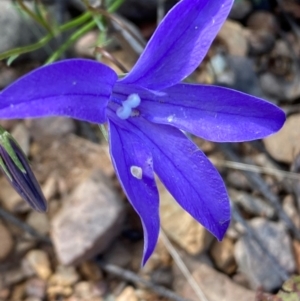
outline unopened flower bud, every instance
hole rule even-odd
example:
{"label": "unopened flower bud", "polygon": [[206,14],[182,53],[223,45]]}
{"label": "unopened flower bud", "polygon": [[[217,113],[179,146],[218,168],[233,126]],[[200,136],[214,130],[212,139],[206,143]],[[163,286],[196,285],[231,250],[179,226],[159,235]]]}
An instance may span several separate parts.
{"label": "unopened flower bud", "polygon": [[34,209],[38,211],[43,212],[47,210],[47,203],[39,185],[30,167],[26,156],[18,144],[14,139],[8,132],[1,128],[0,129],[0,168],[12,186],[25,201]]}

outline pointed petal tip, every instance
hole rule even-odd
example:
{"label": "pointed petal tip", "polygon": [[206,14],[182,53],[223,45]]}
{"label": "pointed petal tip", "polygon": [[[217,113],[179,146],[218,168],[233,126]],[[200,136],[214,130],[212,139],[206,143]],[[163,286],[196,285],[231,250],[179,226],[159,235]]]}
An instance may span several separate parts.
{"label": "pointed petal tip", "polygon": [[[153,253],[156,247],[158,241],[159,233],[158,229],[153,229],[154,231],[149,230],[151,229],[146,229],[145,225],[144,224],[142,220],[142,223],[144,231],[144,247],[142,260],[141,265],[141,267],[144,267]],[[159,220],[157,224],[159,225]]]}
{"label": "pointed petal tip", "polygon": [[[25,155],[20,147],[14,139],[9,135],[9,143],[12,149],[7,149],[1,145],[0,150],[0,155],[2,162],[1,169],[11,185],[20,196],[27,202],[30,207],[39,212],[43,212],[47,211],[47,202],[39,184],[29,164]],[[9,150],[13,152],[9,153]],[[15,155],[15,161],[13,160]],[[19,161],[20,167],[18,164]],[[22,168],[23,170],[19,169]]]}
{"label": "pointed petal tip", "polygon": [[[149,121],[159,124],[171,125],[194,135],[213,142],[241,142],[262,139],[271,135],[280,130],[286,119],[284,111],[272,103],[260,98],[253,96],[231,89],[217,86],[196,84],[190,84],[182,83],[161,91],[164,95],[157,96],[152,91],[139,89],[138,93],[143,100],[140,106],[141,115]],[[118,89],[124,89],[122,85]]]}
{"label": "pointed petal tip", "polygon": [[[157,237],[152,239],[152,241],[149,241],[149,239],[147,235],[145,235],[144,238],[144,248],[142,260],[141,264],[141,268],[143,268],[147,263],[150,257],[151,257],[155,250],[157,244],[158,238],[158,234]],[[145,229],[144,232],[145,234]]]}
{"label": "pointed petal tip", "polygon": [[124,83],[141,85],[150,89],[160,90],[164,88],[172,86],[185,78],[197,68],[207,53],[209,48],[227,17],[233,4],[234,0],[182,0],[177,3],[168,13],[159,25],[136,64],[122,81]]}
{"label": "pointed petal tip", "polygon": [[151,253],[145,254],[143,254],[143,256],[141,264],[141,268],[144,268],[149,259],[152,254],[152,251]]}
{"label": "pointed petal tip", "polygon": [[31,207],[38,212],[43,213],[47,212],[48,210],[48,205],[45,199],[39,199],[41,200],[37,200],[37,201],[34,206],[35,207]]}
{"label": "pointed petal tip", "polygon": [[283,126],[286,120],[286,115],[284,111],[282,109],[278,108],[278,114],[277,121],[278,119],[278,124],[277,124],[278,126],[276,130],[276,132],[280,130]]}
{"label": "pointed petal tip", "polygon": [[219,240],[217,241],[222,241],[227,231],[230,224],[230,219],[224,222],[219,222],[218,228],[214,232],[214,234],[212,231],[212,234]]}
{"label": "pointed petal tip", "polygon": [[[160,225],[159,216],[159,200],[158,191],[156,186],[151,162],[152,157],[146,146],[139,137],[122,128],[128,124],[113,114],[108,113],[109,121],[109,128],[110,134],[109,138],[112,161],[117,175],[129,201],[141,219],[144,235],[144,245],[143,256],[141,264],[143,267],[149,259],[153,252],[156,246],[159,234]],[[133,172],[134,167],[142,171],[140,177]],[[143,200],[141,202],[141,196],[143,196]]]}
{"label": "pointed petal tip", "polygon": [[[48,205],[46,200],[37,181],[32,172],[30,172],[30,176],[28,176],[29,173],[27,172],[24,177],[25,181],[21,181],[17,178],[14,178],[12,182],[9,182],[12,186],[28,204],[32,209],[36,211],[41,213],[45,213],[48,209]],[[23,183],[27,183],[27,185],[25,184]]]}
{"label": "pointed petal tip", "polygon": [[256,139],[263,139],[272,135],[276,133],[281,130],[281,129],[284,125],[286,120],[286,115],[284,111],[278,107],[274,105],[273,111],[271,112],[270,113],[270,117],[265,120],[266,124],[267,122],[269,123],[269,127],[266,127],[266,130],[259,135],[257,135]]}

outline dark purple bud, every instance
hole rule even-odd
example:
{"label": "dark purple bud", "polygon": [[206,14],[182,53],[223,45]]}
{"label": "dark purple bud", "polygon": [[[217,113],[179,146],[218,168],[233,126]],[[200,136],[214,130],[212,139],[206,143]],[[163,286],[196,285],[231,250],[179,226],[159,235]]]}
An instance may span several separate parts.
{"label": "dark purple bud", "polygon": [[28,163],[28,161],[25,155],[19,146],[16,142],[10,135],[7,131],[4,140],[1,136],[0,143],[0,169],[1,169],[12,186],[27,203],[34,209],[40,212],[45,212],[47,209],[47,203],[39,185]]}

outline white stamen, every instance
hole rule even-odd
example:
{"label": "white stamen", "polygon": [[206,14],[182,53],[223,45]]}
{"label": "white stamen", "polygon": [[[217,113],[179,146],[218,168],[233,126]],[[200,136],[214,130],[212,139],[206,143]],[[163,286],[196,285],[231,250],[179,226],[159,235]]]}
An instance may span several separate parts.
{"label": "white stamen", "polygon": [[143,171],[142,168],[141,168],[137,166],[132,166],[130,167],[130,171],[132,175],[132,176],[140,180],[141,180],[143,175]]}
{"label": "white stamen", "polygon": [[119,118],[123,120],[127,119],[131,115],[132,109],[127,105],[123,103],[123,106],[118,108],[116,112],[116,113]]}
{"label": "white stamen", "polygon": [[126,101],[123,102],[123,104],[125,104],[129,106],[131,108],[135,108],[139,106],[141,101],[140,96],[138,94],[134,93],[134,94],[129,95]]}

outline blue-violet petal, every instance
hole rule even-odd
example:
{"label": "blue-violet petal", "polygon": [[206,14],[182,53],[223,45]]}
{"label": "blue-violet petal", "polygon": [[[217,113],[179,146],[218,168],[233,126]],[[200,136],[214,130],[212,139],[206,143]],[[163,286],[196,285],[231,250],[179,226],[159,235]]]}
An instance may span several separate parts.
{"label": "blue-violet petal", "polygon": [[[174,86],[157,92],[135,87],[136,94],[137,92],[142,100],[138,108],[140,115],[152,122],[171,125],[205,139],[216,142],[238,142],[247,141],[264,138],[278,131],[283,125],[285,121],[285,115],[283,111],[273,104],[259,98],[230,89],[216,86],[185,84],[178,84]],[[133,88],[117,84],[114,92],[123,93],[129,93]]]}
{"label": "blue-violet petal", "polygon": [[151,89],[162,89],[174,85],[186,77],[197,68],[205,56],[211,44],[227,17],[234,1],[230,0],[182,0],[176,5],[170,11],[160,24],[140,57],[138,61],[130,72],[121,82],[129,84],[136,84]]}
{"label": "blue-violet petal", "polygon": [[[130,202],[140,217],[144,231],[144,250],[142,263],[145,264],[153,252],[157,242],[160,228],[159,209],[159,197],[154,178],[152,160],[152,155],[144,146],[142,140],[133,133],[127,131],[119,127],[110,120],[109,123],[109,139],[111,156],[116,173],[127,196]],[[125,124],[127,122],[120,119],[118,121]]]}
{"label": "blue-violet petal", "polygon": [[230,223],[230,207],[229,200],[226,189],[221,177],[218,172],[202,151],[179,130],[171,126],[154,124],[140,117],[134,117],[130,118],[125,121],[116,118],[114,114],[109,114],[108,118],[113,120],[120,127],[139,136],[143,146],[151,151],[153,158],[153,165],[154,171],[168,190],[182,207],[185,210],[221,241]]}
{"label": "blue-violet petal", "polygon": [[94,123],[102,123],[106,121],[105,111],[113,86],[117,80],[117,76],[115,72],[107,66],[95,61],[82,59],[72,59],[51,64],[37,69],[21,78],[5,89],[0,94],[0,118],[5,119],[54,116],[65,116],[87,121]]}

